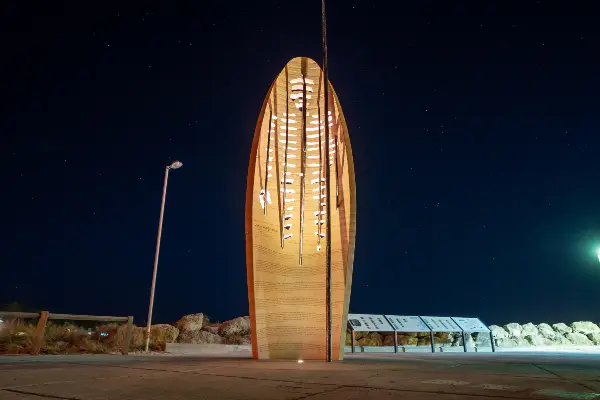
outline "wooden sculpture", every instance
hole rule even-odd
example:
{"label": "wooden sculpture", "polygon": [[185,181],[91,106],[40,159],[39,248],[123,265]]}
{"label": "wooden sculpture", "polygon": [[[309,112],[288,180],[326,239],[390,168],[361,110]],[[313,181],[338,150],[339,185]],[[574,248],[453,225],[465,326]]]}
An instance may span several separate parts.
{"label": "wooden sculpture", "polygon": [[[331,246],[332,352],[334,360],[343,359],[352,277],[355,238],[356,204],[354,166],[346,122],[338,99],[330,84],[328,104],[329,116],[325,119],[323,72],[313,59],[301,57],[292,59],[273,82],[263,103],[255,130],[249,164],[246,199],[246,245],[248,293],[252,334],[253,357],[259,359],[286,359],[325,360],[327,335],[326,290],[326,247],[329,240]],[[326,234],[326,201],[330,201],[331,219],[331,239]],[[329,146],[329,169],[325,164],[325,145]],[[325,143],[325,123],[329,123],[329,143]],[[330,175],[330,187],[325,186],[327,170]]]}

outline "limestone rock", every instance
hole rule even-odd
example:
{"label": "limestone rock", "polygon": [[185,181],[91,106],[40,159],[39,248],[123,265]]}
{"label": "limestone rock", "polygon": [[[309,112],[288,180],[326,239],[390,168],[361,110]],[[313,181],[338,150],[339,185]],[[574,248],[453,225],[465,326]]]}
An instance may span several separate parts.
{"label": "limestone rock", "polygon": [[412,336],[406,335],[403,333],[399,333],[398,336],[398,344],[401,346],[406,346],[417,345],[418,341],[418,339],[416,336]]}
{"label": "limestone rock", "polygon": [[539,335],[539,332],[537,327],[532,323],[528,323],[521,326],[521,336],[525,337],[526,336],[535,336]]}
{"label": "limestone rock", "polygon": [[510,323],[504,326],[505,329],[508,333],[510,337],[519,338],[522,334],[522,327],[520,324],[516,323]]}
{"label": "limestone rock", "polygon": [[175,326],[179,329],[180,333],[188,331],[197,331],[201,330],[205,319],[204,315],[201,312],[196,314],[192,314],[183,316],[180,320],[176,322]]}
{"label": "limestone rock", "polygon": [[499,347],[514,347],[518,346],[518,343],[516,339],[512,338],[502,338],[500,339],[496,339],[496,345]]}
{"label": "limestone rock", "polygon": [[476,344],[474,340],[472,335],[468,333],[465,334],[466,344],[469,349],[472,349],[476,347]]}
{"label": "limestone rock", "polygon": [[201,329],[204,330],[214,334],[218,334],[219,330],[220,330],[221,324],[212,324],[201,327],[203,328]]}
{"label": "limestone rock", "polygon": [[366,336],[358,340],[358,344],[361,346],[382,346],[383,343],[381,335],[376,332],[371,332]]}
{"label": "limestone rock", "polygon": [[395,345],[394,340],[394,335],[392,334],[385,334],[381,336],[383,336],[382,343],[383,341],[383,346],[393,346]]}
{"label": "limestone rock", "polygon": [[535,346],[546,346],[551,345],[554,343],[552,341],[540,335],[526,335],[528,336],[524,336],[524,338],[530,345]]}
{"label": "limestone rock", "polygon": [[558,336],[556,332],[550,325],[545,323],[542,323],[537,326],[537,328],[540,336],[547,339],[551,340],[555,340]]}
{"label": "limestone rock", "polygon": [[600,333],[596,332],[595,332],[587,335],[588,339],[593,342],[594,345],[600,345]]}
{"label": "limestone rock", "polygon": [[588,337],[581,333],[575,332],[566,335],[566,337],[572,344],[577,345],[593,345],[593,344]]}
{"label": "limestone rock", "polygon": [[177,339],[177,343],[202,344],[224,344],[224,339],[218,335],[206,331],[200,330],[193,331],[187,330],[180,333]]}
{"label": "limestone rock", "polygon": [[552,325],[555,331],[562,335],[565,335],[572,332],[572,328],[563,323],[557,323]]}
{"label": "limestone rock", "polygon": [[228,321],[223,322],[220,326],[219,331],[219,335],[227,337],[231,336],[240,335],[242,336],[250,334],[250,319],[247,315],[243,317],[239,317]]}
{"label": "limestone rock", "polygon": [[476,335],[475,339],[475,343],[477,347],[491,347],[491,341],[490,334],[486,332],[480,332],[475,334]]}
{"label": "limestone rock", "polygon": [[462,333],[458,332],[453,332],[449,338],[453,339],[452,340],[451,346],[453,347],[462,346]]}
{"label": "limestone rock", "polygon": [[351,332],[347,331],[346,334],[345,345],[347,346],[351,346],[352,344],[352,337]]}
{"label": "limestone rock", "polygon": [[237,345],[247,345],[251,344],[251,339],[250,335],[244,335],[246,336],[238,335],[233,335],[235,336],[230,336],[222,339],[224,344]]}
{"label": "limestone rock", "polygon": [[430,346],[431,344],[431,337],[429,336],[422,336],[417,338],[417,345],[420,346]]}
{"label": "limestone rock", "polygon": [[499,326],[495,325],[490,325],[489,328],[492,332],[493,335],[495,339],[505,339],[509,337],[509,335],[507,331],[503,328]]}
{"label": "limestone rock", "polygon": [[587,334],[600,332],[600,327],[594,323],[589,321],[581,321],[577,322],[573,322],[570,326],[573,330],[574,333],[581,333],[587,335]]}
{"label": "limestone rock", "polygon": [[171,325],[165,324],[159,324],[155,325],[151,325],[151,334],[150,336],[152,340],[163,343],[175,343],[176,340],[179,334],[179,329]]}
{"label": "limestone rock", "polygon": [[554,341],[553,342],[554,345],[571,345],[572,343],[571,341],[564,336],[562,335],[557,335]]}

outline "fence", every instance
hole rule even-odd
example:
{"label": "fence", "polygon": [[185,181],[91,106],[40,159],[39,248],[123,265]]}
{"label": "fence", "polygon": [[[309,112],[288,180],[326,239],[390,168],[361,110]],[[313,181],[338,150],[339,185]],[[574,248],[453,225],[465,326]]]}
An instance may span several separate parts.
{"label": "fence", "polygon": [[122,354],[127,355],[129,351],[133,328],[133,316],[124,317],[104,316],[80,315],[64,314],[50,313],[47,311],[42,311],[38,313],[8,312],[0,311],[0,318],[17,319],[39,319],[36,328],[30,353],[32,355],[38,355],[40,351],[43,341],[46,327],[48,320],[67,320],[90,321],[115,322],[126,322],[127,326],[124,344],[123,342]]}

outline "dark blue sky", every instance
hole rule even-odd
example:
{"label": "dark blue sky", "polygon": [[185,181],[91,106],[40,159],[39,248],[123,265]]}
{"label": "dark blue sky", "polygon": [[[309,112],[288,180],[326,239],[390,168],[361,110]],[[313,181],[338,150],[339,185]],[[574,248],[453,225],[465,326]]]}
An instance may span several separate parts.
{"label": "dark blue sky", "polygon": [[[179,158],[185,165],[170,178],[155,306],[155,321],[170,322],[187,313],[204,312],[220,320],[248,314],[244,237],[244,207],[247,166],[254,125],[269,85],[290,58],[307,55],[320,62],[320,2],[201,2],[195,6],[117,7],[100,2],[95,10],[74,4],[41,8],[23,1],[4,6],[1,73],[3,100],[0,143],[3,217],[0,226],[0,304],[16,301],[55,312],[123,315],[134,314],[138,322],[145,322],[155,244],[164,166]],[[600,295],[600,264],[594,253],[600,242],[600,142],[598,114],[599,58],[598,7],[567,1],[560,8],[547,1],[452,2],[328,1],[330,75],[347,118],[355,159],[358,206],[355,270],[350,311],[364,313],[476,316],[489,323],[596,320]]]}

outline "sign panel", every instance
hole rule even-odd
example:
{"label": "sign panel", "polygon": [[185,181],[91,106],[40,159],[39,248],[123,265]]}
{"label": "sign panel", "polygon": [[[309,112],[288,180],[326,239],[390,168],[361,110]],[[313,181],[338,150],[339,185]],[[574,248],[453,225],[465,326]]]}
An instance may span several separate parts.
{"label": "sign panel", "polygon": [[427,325],[423,321],[419,316],[407,316],[389,315],[385,315],[395,331],[402,332],[429,332],[431,331]]}
{"label": "sign panel", "polygon": [[489,328],[484,324],[477,318],[452,317],[457,324],[466,332],[490,332]]}
{"label": "sign panel", "polygon": [[422,316],[421,317],[433,332],[461,332],[461,328],[449,317]]}
{"label": "sign panel", "polygon": [[383,315],[363,314],[348,314],[348,321],[353,331],[387,332],[393,332],[394,329],[385,318]]}

